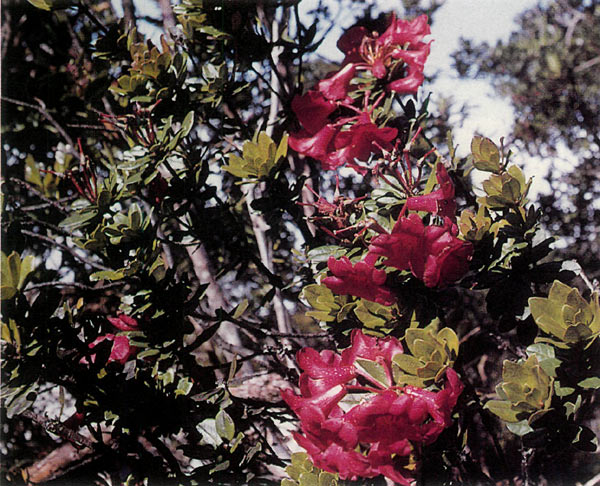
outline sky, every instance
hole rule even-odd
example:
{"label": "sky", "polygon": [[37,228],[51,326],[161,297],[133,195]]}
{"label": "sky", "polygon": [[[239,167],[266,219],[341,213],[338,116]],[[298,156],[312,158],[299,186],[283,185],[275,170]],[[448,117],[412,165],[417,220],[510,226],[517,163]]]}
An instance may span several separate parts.
{"label": "sky", "polygon": [[[425,70],[428,75],[438,74],[435,82],[421,88],[421,95],[432,92],[434,101],[436,93],[451,97],[458,107],[465,103],[468,107],[468,115],[460,126],[454,122],[453,135],[454,144],[458,144],[457,154],[464,157],[468,154],[472,137],[477,134],[489,137],[497,143],[501,137],[511,135],[514,113],[509,101],[497,94],[487,79],[469,80],[459,79],[452,65],[451,54],[458,49],[460,36],[478,42],[487,42],[494,46],[498,40],[507,41],[512,31],[519,29],[515,19],[520,13],[536,5],[538,0],[447,0],[435,13],[431,37],[433,41]],[[354,24],[354,16],[347,0],[331,0],[333,13],[339,9],[338,23],[340,27],[330,32],[316,53],[337,62],[344,58],[335,45],[343,30]],[[539,161],[525,154],[520,154],[526,175],[535,179],[529,194],[534,197],[539,192],[546,192],[549,188],[543,177],[546,168]],[[373,15],[393,9],[393,2],[384,0],[366,0],[366,4],[374,5]],[[301,21],[307,19],[318,0],[303,0],[300,4]]]}

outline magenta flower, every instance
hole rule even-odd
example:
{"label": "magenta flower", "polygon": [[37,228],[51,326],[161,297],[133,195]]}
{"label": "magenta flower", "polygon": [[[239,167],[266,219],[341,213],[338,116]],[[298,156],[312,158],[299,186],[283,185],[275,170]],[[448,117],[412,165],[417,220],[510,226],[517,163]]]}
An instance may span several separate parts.
{"label": "magenta flower", "polygon": [[348,95],[350,84],[355,75],[355,66],[351,65],[347,65],[339,71],[335,72],[317,84],[317,91],[323,95],[328,100],[352,104],[353,100]]}
{"label": "magenta flower", "polygon": [[128,316],[124,314],[120,314],[116,317],[107,317],[108,321],[115,327],[123,331],[133,331],[138,329],[139,325],[136,319],[132,317]]}
{"label": "magenta flower", "polygon": [[[107,361],[108,363],[113,362],[117,362],[123,365],[128,361],[131,356],[137,354],[137,347],[131,345],[128,336],[116,336],[113,334],[109,333],[96,338],[93,342],[88,345],[89,349],[93,349],[100,343],[106,340],[113,342],[110,354]],[[92,354],[90,357],[91,362],[95,364],[96,355]],[[84,358],[79,362],[87,364],[87,360]]]}
{"label": "magenta flower", "polygon": [[297,152],[320,161],[324,170],[334,170],[341,166],[346,165],[352,167],[360,173],[365,173],[366,169],[358,165],[354,159],[366,161],[372,153],[380,153],[382,149],[388,150],[392,148],[392,141],[397,137],[397,129],[389,127],[378,127],[371,119],[370,113],[362,112],[350,117],[342,117],[328,123],[328,117],[336,110],[336,103],[326,99],[321,93],[309,91],[305,96],[293,98],[292,107],[302,127],[298,132],[290,133],[288,145]]}
{"label": "magenta flower", "polygon": [[385,234],[378,236],[372,240],[369,248],[370,254],[386,257],[385,264],[403,270],[410,270],[414,276],[423,281],[427,287],[436,287],[443,288],[461,279],[468,270],[473,251],[472,244],[456,237],[458,233],[458,228],[449,218],[445,218],[443,226],[425,226],[419,216],[413,213],[398,220],[391,234]]}
{"label": "magenta flower", "polygon": [[[281,395],[301,421],[302,434],[294,433],[295,439],[307,452],[316,466],[330,472],[337,472],[343,480],[382,475],[402,485],[411,485],[410,457],[417,445],[433,443],[442,431],[451,424],[451,413],[463,388],[454,370],[447,369],[445,388],[437,392],[425,390],[410,386],[395,386],[392,376],[392,357],[403,352],[400,342],[392,337],[381,339],[366,336],[359,330],[353,330],[351,337],[351,346],[339,354],[329,351],[318,352],[311,348],[305,348],[298,353],[298,363],[303,372],[300,377],[300,396],[289,390],[284,390]],[[382,369],[386,379],[376,378],[366,373],[362,360],[372,361]]]}
{"label": "magenta flower", "polygon": [[328,260],[328,268],[333,275],[323,279],[322,283],[335,293],[343,295],[352,295],[384,305],[393,305],[396,299],[390,290],[384,286],[387,277],[385,271],[376,269],[373,265],[364,261],[360,261],[353,265],[347,257],[343,256],[337,261],[332,255]]}
{"label": "magenta flower", "polygon": [[345,165],[354,168],[357,172],[362,173],[367,171],[355,162],[355,159],[366,161],[369,157],[371,153],[380,153],[382,148],[388,150],[392,148],[391,142],[397,137],[397,129],[388,127],[379,127],[371,121],[369,114],[362,112],[357,118],[356,123],[350,126],[350,128],[344,131],[340,130],[333,139],[333,150],[326,154],[322,162],[323,168],[327,170],[334,170],[338,167]]}
{"label": "magenta flower", "polygon": [[455,218],[457,207],[455,197],[455,190],[454,185],[443,164],[439,163],[436,169],[436,177],[440,188],[425,195],[409,197],[407,200],[407,209],[417,211],[425,211],[442,216],[442,217]]}
{"label": "magenta flower", "polygon": [[352,64],[360,68],[367,68],[378,79],[387,79],[387,89],[400,93],[415,93],[424,80],[423,69],[430,50],[430,43],[425,43],[421,40],[430,33],[427,15],[422,15],[411,21],[407,21],[391,16],[387,29],[382,33],[374,32],[370,33],[363,27],[352,27],[338,40],[337,47],[346,54],[344,65]]}

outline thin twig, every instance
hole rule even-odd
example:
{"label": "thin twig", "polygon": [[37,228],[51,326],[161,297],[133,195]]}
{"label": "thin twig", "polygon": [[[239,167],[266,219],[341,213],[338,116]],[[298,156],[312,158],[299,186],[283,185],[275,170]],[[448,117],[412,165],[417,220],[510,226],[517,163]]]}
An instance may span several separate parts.
{"label": "thin twig", "polygon": [[108,34],[108,30],[91,10],[84,2],[80,1],[78,4],[79,9],[91,20],[93,24],[97,26],[104,34]]}
{"label": "thin twig", "polygon": [[56,246],[63,249],[69,253],[75,258],[81,262],[99,270],[111,271],[111,269],[105,266],[92,261],[87,258],[80,255],[72,248],[62,243],[60,243],[53,238],[26,230],[22,230],[23,234],[33,237],[45,242],[49,243],[51,247]]}
{"label": "thin twig", "polygon": [[[9,181],[17,184],[22,186],[26,188],[48,204],[53,206],[58,209],[62,212],[67,212],[68,208],[62,205],[61,202],[65,202],[77,198],[77,196],[71,196],[58,201],[50,199],[43,194],[36,188],[32,185],[22,180],[15,177],[10,177]],[[26,210],[25,208],[18,208],[21,210]],[[30,210],[34,209],[27,209]]]}
{"label": "thin twig", "polygon": [[79,153],[74,149],[75,145],[72,138],[70,137],[62,127],[50,114],[47,110],[45,104],[42,100],[36,98],[38,105],[11,98],[4,96],[0,96],[0,99],[9,103],[33,109],[37,111],[53,125],[54,127],[65,140],[71,148],[70,153],[79,159]]}
{"label": "thin twig", "polygon": [[101,291],[122,286],[128,283],[123,281],[114,282],[96,287],[75,282],[63,282],[55,281],[53,282],[44,282],[32,284],[28,284],[25,291],[48,287],[70,287],[90,291]]}

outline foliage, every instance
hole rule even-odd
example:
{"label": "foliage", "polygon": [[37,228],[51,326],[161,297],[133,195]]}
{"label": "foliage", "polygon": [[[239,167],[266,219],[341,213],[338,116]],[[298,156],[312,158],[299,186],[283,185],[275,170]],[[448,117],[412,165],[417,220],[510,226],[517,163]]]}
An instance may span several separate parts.
{"label": "foliage", "polygon": [[[478,45],[469,40],[464,40],[460,48],[454,55],[456,68],[461,76],[490,78],[500,93],[508,98],[513,105],[516,115],[513,132],[514,142],[542,158],[538,172],[545,173],[550,190],[540,201],[544,211],[544,223],[552,233],[570,242],[577,237],[578,245],[568,245],[561,253],[567,258],[576,258],[591,278],[598,278],[599,264],[598,206],[594,204],[600,194],[596,176],[600,150],[600,140],[598,133],[600,106],[600,88],[597,72],[600,43],[600,7],[597,3],[580,0],[567,0],[540,4],[518,16],[519,27],[506,42],[500,40],[496,46]],[[564,156],[565,147],[571,150],[571,156]],[[557,170],[563,174],[561,178],[556,177]]]}
{"label": "foliage", "polygon": [[[541,235],[545,207],[533,206],[518,152],[477,135],[465,160],[457,158],[446,118],[434,119],[421,85],[430,43],[428,19],[418,1],[405,1],[404,14],[372,18],[369,11],[338,40],[344,63],[324,66],[311,55],[319,43],[317,25],[333,20],[321,4],[309,28],[290,2],[207,2],[188,0],[162,10],[152,41],[141,34],[150,19],[137,18],[131,2],[123,2],[129,21],[118,21],[111,5],[44,0],[3,8],[3,92],[2,345],[3,475],[9,481],[47,482],[57,479],[115,484],[274,484],[293,485],[378,484],[386,478],[401,484],[547,480],[561,468],[583,481],[597,472],[585,462],[596,446],[593,418],[600,384],[598,292],[576,289],[576,264],[550,258],[554,238]],[[475,188],[468,175],[479,170],[485,180]]]}

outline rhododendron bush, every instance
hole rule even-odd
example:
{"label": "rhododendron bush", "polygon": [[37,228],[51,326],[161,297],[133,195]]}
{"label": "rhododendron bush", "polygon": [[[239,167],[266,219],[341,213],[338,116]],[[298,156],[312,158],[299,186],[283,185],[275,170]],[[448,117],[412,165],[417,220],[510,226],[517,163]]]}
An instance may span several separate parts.
{"label": "rhododendron bush", "polygon": [[598,289],[576,262],[553,258],[553,237],[542,226],[543,208],[531,201],[519,154],[497,141],[475,134],[467,157],[457,155],[449,117],[436,111],[424,70],[433,41],[430,26],[438,4],[423,9],[417,1],[373,19],[367,10],[337,38],[341,64],[322,63],[314,53],[330,19],[326,9],[315,9],[309,22],[291,2],[161,2],[161,18],[139,17],[132,2],[122,2],[124,19],[119,21],[112,5],[50,0],[30,0],[31,5],[8,8],[3,48],[16,65],[5,68],[2,252],[2,379],[4,479],[31,484],[82,481],[104,484],[279,484],[283,485],[388,484],[550,484],[590,479],[596,442],[600,309]]}

